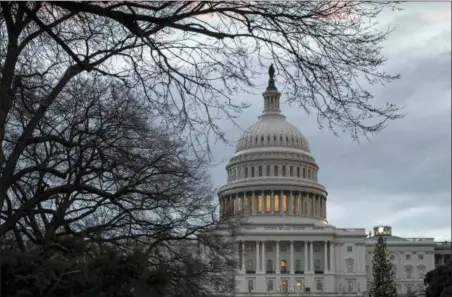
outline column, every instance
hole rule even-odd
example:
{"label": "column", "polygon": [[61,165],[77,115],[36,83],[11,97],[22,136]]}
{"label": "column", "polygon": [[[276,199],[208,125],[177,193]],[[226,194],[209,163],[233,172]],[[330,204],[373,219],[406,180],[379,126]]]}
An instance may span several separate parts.
{"label": "column", "polygon": [[245,270],[245,241],[242,241],[242,251],[241,249],[242,258],[241,265],[242,265],[241,269],[243,273]]}
{"label": "column", "polygon": [[280,274],[280,265],[279,248],[279,241],[276,241],[276,274]]}
{"label": "column", "polygon": [[265,274],[266,270],[266,255],[265,248],[266,242],[264,241],[262,241],[262,256],[261,269]]}
{"label": "column", "polygon": [[306,241],[304,241],[304,273],[307,273],[308,269],[308,252],[307,254],[308,245]]}
{"label": "column", "polygon": [[[282,206],[283,206],[283,196],[284,194],[282,190],[280,193],[280,197],[278,202],[279,204],[279,212],[280,214],[284,214],[284,210]],[[287,205],[287,200],[286,202],[286,207]]]}
{"label": "column", "polygon": [[334,254],[335,250],[334,247],[335,243],[334,242],[330,242],[330,271],[333,272],[334,272]]}
{"label": "column", "polygon": [[327,252],[328,254],[328,243],[326,240],[324,243],[324,274],[327,270],[328,272]]}
{"label": "column", "polygon": [[357,273],[359,272],[359,267],[360,261],[359,256],[360,252],[360,248],[359,244],[354,245],[356,246],[356,253],[355,251],[356,257],[353,257],[357,260],[355,261],[354,262],[354,272]]}
{"label": "column", "polygon": [[251,199],[252,205],[251,214],[255,215],[257,212],[257,207],[256,198],[255,191],[252,191]]}
{"label": "column", "polygon": [[271,200],[271,206],[270,204],[271,208],[271,214],[274,214],[274,192],[272,189],[271,193],[271,197],[270,202]]}
{"label": "column", "polygon": [[256,241],[256,266],[255,264],[256,268],[256,274],[259,270],[259,259],[260,261],[259,252],[259,241]]}
{"label": "column", "polygon": [[309,243],[310,247],[310,271],[313,272],[314,270],[314,266],[313,251],[313,246],[314,242],[312,241],[309,242],[310,244]]}
{"label": "column", "polygon": [[295,273],[294,268],[294,243],[291,239],[290,244],[290,274],[294,274]]}
{"label": "column", "polygon": [[288,209],[287,213],[288,215],[292,215],[293,213],[293,204],[294,206],[293,197],[293,193],[294,192],[290,191],[288,193]]}

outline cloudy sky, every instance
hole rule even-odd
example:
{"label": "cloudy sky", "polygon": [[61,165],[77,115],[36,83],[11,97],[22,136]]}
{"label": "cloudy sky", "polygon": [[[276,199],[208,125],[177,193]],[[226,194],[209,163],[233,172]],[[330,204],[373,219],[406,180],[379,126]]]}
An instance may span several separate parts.
{"label": "cloudy sky", "polygon": [[[328,223],[341,228],[364,228],[369,229],[378,224],[392,225],[394,235],[406,237],[434,237],[437,241],[451,240],[451,30],[451,3],[439,3],[415,2],[403,5],[405,11],[387,12],[379,18],[382,26],[393,25],[396,29],[385,42],[384,55],[389,58],[386,68],[392,73],[401,73],[401,79],[385,87],[375,89],[376,100],[389,101],[405,106],[406,117],[390,124],[383,132],[371,138],[371,142],[354,143],[347,133],[336,138],[329,129],[319,131],[315,116],[308,117],[303,111],[283,104],[282,109],[288,121],[297,126],[310,142],[311,150],[320,167],[319,180],[328,189]],[[212,169],[213,181],[218,188],[226,182],[225,165],[236,148],[217,145],[213,152],[217,166]],[[260,95],[243,95],[251,105],[238,120],[238,124],[244,129],[255,122],[263,107],[263,101]],[[237,140],[243,131],[224,122],[224,128],[229,139]],[[263,88],[255,93],[261,93],[266,86],[267,76],[256,82]]]}

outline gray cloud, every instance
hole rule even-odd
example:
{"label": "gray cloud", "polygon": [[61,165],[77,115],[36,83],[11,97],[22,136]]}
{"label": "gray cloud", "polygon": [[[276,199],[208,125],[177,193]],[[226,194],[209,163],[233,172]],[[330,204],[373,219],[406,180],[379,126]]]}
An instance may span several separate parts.
{"label": "gray cloud", "polygon": [[[374,87],[375,103],[382,104],[388,101],[404,105],[407,116],[403,119],[390,123],[382,133],[371,137],[371,142],[354,143],[347,134],[336,137],[328,130],[319,130],[315,117],[315,110],[309,118],[300,108],[290,108],[286,103],[281,108],[289,121],[298,127],[310,142],[312,152],[320,167],[319,180],[328,188],[328,217],[330,223],[339,227],[353,227],[370,228],[376,224],[391,224],[395,235],[411,237],[433,237],[437,240],[450,240],[451,236],[451,58],[451,46],[450,3],[406,3],[404,11],[387,13],[380,19],[381,26],[394,25],[396,29],[385,43],[385,54],[389,59],[386,67],[388,71],[401,73],[402,78],[386,87]],[[214,184],[221,187],[226,181],[225,165],[235,151],[234,147],[219,145],[214,147],[214,157],[219,164],[212,169]],[[253,105],[237,120],[240,127],[244,129],[256,121],[263,104],[259,94],[246,96],[246,101]],[[227,138],[235,140],[243,133],[229,122],[223,125]],[[264,86],[266,78],[262,77],[257,84]]]}

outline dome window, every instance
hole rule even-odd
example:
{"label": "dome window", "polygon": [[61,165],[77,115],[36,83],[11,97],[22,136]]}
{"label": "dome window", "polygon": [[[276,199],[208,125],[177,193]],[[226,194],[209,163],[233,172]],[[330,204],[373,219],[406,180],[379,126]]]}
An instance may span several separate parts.
{"label": "dome window", "polygon": [[258,136],[255,137],[255,141],[257,144],[258,140]]}
{"label": "dome window", "polygon": [[278,167],[276,164],[274,167],[274,176],[278,176]]}
{"label": "dome window", "polygon": [[297,176],[299,179],[300,175],[300,167],[297,167]]}
{"label": "dome window", "polygon": [[267,165],[266,170],[266,176],[270,176],[270,165]]}
{"label": "dome window", "polygon": [[282,176],[286,176],[286,167],[284,164],[282,167]]}
{"label": "dome window", "polygon": [[259,177],[262,177],[262,166],[260,166],[259,165],[258,170]]}
{"label": "dome window", "polygon": [[261,138],[261,142],[264,142],[264,135],[262,135]]}
{"label": "dome window", "polygon": [[276,143],[277,140],[276,133],[274,136],[274,140]]}
{"label": "dome window", "polygon": [[283,138],[281,134],[280,136],[280,142],[284,141],[283,140]]}
{"label": "dome window", "polygon": [[294,176],[293,175],[293,168],[291,165],[289,171],[290,177]]}
{"label": "dome window", "polygon": [[270,141],[270,135],[268,135],[267,140],[269,143]]}
{"label": "dome window", "polygon": [[289,143],[289,139],[287,135],[286,136],[286,143]]}

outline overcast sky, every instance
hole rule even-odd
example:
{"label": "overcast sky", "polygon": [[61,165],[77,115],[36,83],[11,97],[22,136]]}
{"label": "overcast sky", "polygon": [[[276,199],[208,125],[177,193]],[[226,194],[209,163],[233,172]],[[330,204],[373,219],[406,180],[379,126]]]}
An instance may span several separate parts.
{"label": "overcast sky", "polygon": [[[309,141],[312,153],[320,167],[319,182],[326,186],[329,194],[327,210],[329,223],[340,228],[364,228],[369,229],[378,224],[387,224],[393,226],[393,235],[408,237],[434,237],[437,241],[451,240],[451,26],[451,3],[420,2],[404,4],[404,11],[386,13],[380,17],[381,26],[396,25],[396,29],[384,43],[384,55],[389,58],[386,68],[392,73],[401,73],[401,79],[384,87],[376,88],[376,100],[387,101],[405,105],[405,118],[389,124],[383,132],[371,138],[371,144],[365,140],[360,144],[354,143],[347,133],[336,138],[329,130],[319,130],[314,114],[309,118],[301,109],[291,108],[286,103],[281,106],[287,120],[299,128]],[[226,183],[225,166],[236,148],[217,145],[213,152],[217,166],[212,169],[213,181],[218,188]],[[263,107],[262,96],[243,95],[250,106],[238,120],[239,125],[244,129],[255,122]],[[241,129],[224,122],[224,128],[228,139],[237,140],[242,133]],[[255,93],[261,93],[265,87],[268,77],[263,77],[257,82],[262,89]]]}

